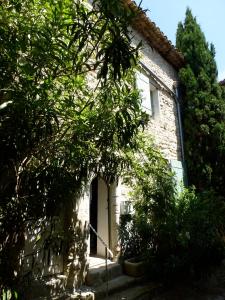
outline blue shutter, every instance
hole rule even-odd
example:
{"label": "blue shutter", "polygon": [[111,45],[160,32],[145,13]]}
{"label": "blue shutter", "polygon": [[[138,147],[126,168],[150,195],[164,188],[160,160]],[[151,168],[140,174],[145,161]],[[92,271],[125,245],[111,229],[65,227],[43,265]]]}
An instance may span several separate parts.
{"label": "blue shutter", "polygon": [[139,89],[142,100],[142,107],[144,111],[150,115],[152,115],[151,95],[150,90],[150,84],[149,77],[143,73],[137,72],[136,77],[137,88]]}
{"label": "blue shutter", "polygon": [[184,171],[183,166],[181,161],[175,160],[170,160],[170,162],[171,168],[174,173],[174,175],[176,182],[177,187],[177,191],[180,192],[182,191],[182,186],[184,186]]}

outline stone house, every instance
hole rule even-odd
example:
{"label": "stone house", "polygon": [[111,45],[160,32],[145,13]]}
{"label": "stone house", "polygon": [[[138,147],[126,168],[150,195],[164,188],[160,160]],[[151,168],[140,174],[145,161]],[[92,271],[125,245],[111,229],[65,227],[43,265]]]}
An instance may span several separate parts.
{"label": "stone house", "polygon": [[[162,152],[165,158],[169,160],[172,170],[176,173],[177,182],[183,179],[183,166],[184,158],[182,130],[178,89],[178,70],[184,65],[184,60],[182,56],[155,24],[142,12],[136,19],[132,25],[131,33],[133,37],[133,42],[135,46],[142,40],[142,47],[140,51],[140,60],[141,70],[137,75],[137,85],[141,92],[143,109],[150,115],[150,121],[147,130],[155,140]],[[103,178],[95,178],[90,183],[77,208],[79,219],[92,225],[103,240],[115,255],[118,248],[118,234],[117,230],[119,223],[120,214],[124,213],[128,207],[127,202],[128,200],[127,189],[120,180],[108,187]],[[94,233],[90,232],[90,237],[88,241],[88,254],[104,257],[105,253],[105,248],[101,240],[96,238]],[[134,9],[136,9],[135,3],[129,1],[125,1]]]}
{"label": "stone house", "polygon": [[[184,61],[183,57],[154,23],[148,18],[144,12],[141,12],[131,26],[131,34],[133,37],[133,44],[136,45],[142,40],[142,46],[140,52],[140,62],[141,70],[137,75],[137,85],[141,92],[143,109],[150,115],[150,121],[147,130],[161,150],[164,156],[170,163],[172,168],[176,175],[178,183],[183,177],[183,172],[184,156],[179,94],[178,89],[179,84],[178,79],[178,71],[184,65]],[[90,256],[105,257],[105,245],[107,245],[114,257],[118,255],[119,247],[118,228],[120,215],[127,212],[129,208],[129,201],[126,187],[120,179],[109,186],[106,183],[103,178],[93,178],[88,184],[84,193],[77,203],[76,220],[82,230],[86,229],[86,238],[81,242],[87,245],[83,247],[83,258],[79,257],[79,259],[88,260]],[[63,273],[72,278],[69,286],[74,286],[73,281],[77,280],[75,276],[69,273],[82,268],[82,272],[86,273],[86,268],[85,264],[78,267],[74,261],[70,265],[75,267],[65,272],[65,262],[63,257],[54,259],[56,267],[52,267],[47,273],[56,274]],[[129,0],[125,0],[125,3],[135,10],[137,9],[134,3]],[[100,238],[97,238],[93,230],[89,230],[89,223],[94,228]]]}

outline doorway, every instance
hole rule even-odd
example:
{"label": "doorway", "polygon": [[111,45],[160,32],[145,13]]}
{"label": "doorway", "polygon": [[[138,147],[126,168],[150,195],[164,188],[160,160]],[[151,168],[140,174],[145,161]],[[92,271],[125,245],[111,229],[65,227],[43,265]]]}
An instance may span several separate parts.
{"label": "doorway", "polygon": [[[90,196],[90,223],[97,232],[98,234],[103,240],[109,246],[108,240],[109,242],[108,209],[108,190],[107,185],[103,179],[95,177],[91,183]],[[104,257],[105,253],[105,248],[104,246],[91,229],[90,232],[90,256],[100,256]]]}
{"label": "doorway", "polygon": [[[98,203],[98,181],[97,177],[95,178],[94,178],[91,184],[90,203],[90,223],[97,232],[97,221]],[[91,256],[95,256],[97,253],[97,237],[93,231],[91,229],[90,231],[90,254]]]}

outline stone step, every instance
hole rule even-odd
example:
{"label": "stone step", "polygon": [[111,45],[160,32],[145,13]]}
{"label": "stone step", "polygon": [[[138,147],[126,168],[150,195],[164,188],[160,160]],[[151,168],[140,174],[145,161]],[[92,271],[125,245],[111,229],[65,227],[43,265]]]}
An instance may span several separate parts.
{"label": "stone step", "polygon": [[162,291],[162,285],[157,283],[151,282],[146,282],[145,284],[141,284],[141,283],[136,286],[128,288],[124,290],[114,293],[107,298],[107,300],[149,300],[157,294]]}
{"label": "stone step", "polygon": [[[122,290],[126,290],[126,289],[139,283],[144,279],[142,278],[137,278],[125,275],[121,275],[113,279],[108,282],[108,295],[112,295],[114,293],[118,292]],[[107,299],[107,282],[104,282],[103,284],[93,289],[93,291],[95,295],[95,299],[98,300],[103,299]]]}
{"label": "stone step", "polygon": [[[132,285],[124,289],[124,284],[122,290],[117,291],[118,285],[116,290],[112,289],[109,283],[109,296],[107,297],[106,293],[103,289],[100,294],[99,291],[89,291],[87,287],[85,292],[85,287],[79,292],[75,292],[74,294],[66,293],[62,297],[43,298],[37,299],[40,300],[82,300],[126,300],[149,300],[163,291],[163,288],[161,284],[152,282],[147,282],[143,283],[142,281],[140,282],[134,279],[134,281],[131,281]],[[126,279],[126,285],[128,282]]]}
{"label": "stone step", "polygon": [[103,265],[97,268],[90,268],[86,276],[86,285],[89,286],[95,287],[99,286],[108,280],[109,281],[117,277],[122,275],[122,268],[120,264],[116,263],[112,263],[107,266],[107,271],[105,265]]}

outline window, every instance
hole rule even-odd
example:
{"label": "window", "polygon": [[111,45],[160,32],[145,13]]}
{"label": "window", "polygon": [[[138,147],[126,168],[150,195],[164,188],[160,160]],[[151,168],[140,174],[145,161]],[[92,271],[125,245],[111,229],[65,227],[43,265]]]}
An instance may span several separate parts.
{"label": "window", "polygon": [[133,205],[131,201],[129,200],[124,200],[126,201],[121,201],[120,204],[120,213],[121,215],[128,214],[132,214],[134,211]]}
{"label": "window", "polygon": [[160,110],[159,101],[159,92],[158,90],[152,83],[149,76],[146,73],[142,72],[138,72],[136,76],[137,87],[140,91],[141,96],[142,100],[142,107],[144,111],[155,119],[159,117]]}

